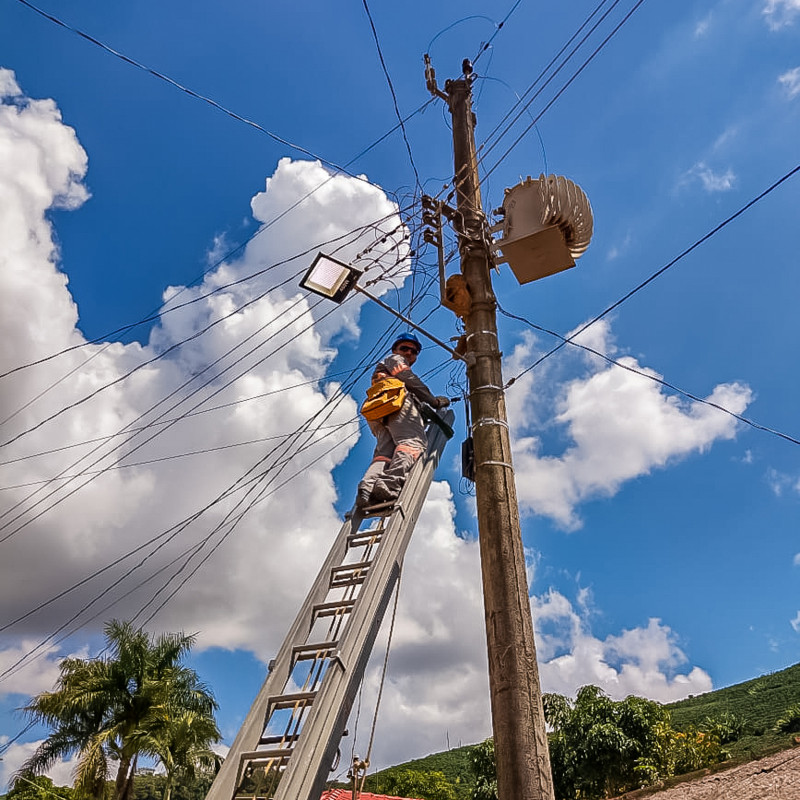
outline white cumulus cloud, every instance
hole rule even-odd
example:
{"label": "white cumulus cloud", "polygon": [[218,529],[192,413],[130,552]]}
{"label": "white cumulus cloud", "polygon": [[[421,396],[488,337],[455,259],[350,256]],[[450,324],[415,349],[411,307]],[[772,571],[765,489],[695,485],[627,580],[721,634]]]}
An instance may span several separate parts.
{"label": "white cumulus cloud", "polygon": [[[292,616],[318,560],[338,526],[332,469],[344,459],[357,434],[355,401],[324,376],[335,351],[333,338],[356,334],[360,297],[314,325],[333,305],[311,309],[292,276],[308,265],[308,255],[263,273],[265,267],[330,239],[336,255],[346,261],[370,244],[373,258],[386,250],[391,265],[406,251],[401,230],[382,245],[377,241],[399,225],[395,205],[377,188],[358,178],[330,175],[319,163],[282,160],[253,204],[254,217],[262,222],[301,199],[302,215],[290,215],[250,242],[242,257],[209,273],[200,287],[166,289],[166,305],[196,301],[162,317],[146,345],[111,342],[87,346],[76,326],[78,309],[68,290],[47,211],[57,205],[75,209],[89,197],[81,182],[88,160],[72,129],[64,125],[53,101],[23,98],[12,73],[4,70],[0,84],[5,92],[0,110],[0,194],[5,200],[0,220],[0,373],[77,345],[85,345],[42,364],[10,374],[0,382],[0,406],[8,418],[2,428],[0,483],[5,489],[2,541],[4,573],[0,596],[6,619],[13,619],[141,546],[140,551],[12,628],[18,639],[2,644],[4,662],[15,658],[21,645],[56,629],[92,599],[100,600],[77,618],[81,623],[96,614],[94,628],[110,616],[130,617],[152,598],[151,612],[197,569],[155,619],[158,628],[198,630],[201,646],[250,647],[265,659],[274,651],[285,619]],[[282,439],[320,413],[319,428],[284,444]],[[235,490],[188,525],[182,523],[230,487]],[[171,348],[213,323],[213,327],[184,346]],[[294,451],[294,458],[280,471],[285,451]],[[125,455],[140,466],[117,467]],[[117,436],[127,425],[144,433]],[[320,196],[303,197],[321,183]],[[206,298],[211,289],[239,282]],[[125,380],[128,371],[153,361]],[[208,412],[179,419],[190,410]],[[365,225],[362,235],[344,235]],[[237,502],[251,507],[243,517]],[[40,686],[34,673],[28,685]],[[67,479],[86,470],[79,481]]]}
{"label": "white cumulus cloud", "polygon": [[[0,761],[0,787],[9,785],[15,773],[27,759],[31,757],[36,749],[43,742],[40,740],[28,742],[15,742],[7,746]],[[76,758],[68,760],[59,760],[44,773],[52,779],[56,786],[71,786],[74,779],[74,772],[77,762]],[[0,746],[5,747],[9,740],[8,736],[0,736]]]}
{"label": "white cumulus cloud", "polygon": [[[590,357],[590,374],[569,381],[556,401],[551,426],[564,431],[571,443],[559,454],[545,453],[541,435],[525,435],[525,423],[532,432],[537,424],[536,407],[543,405],[532,373],[528,373],[509,390],[509,411],[515,422],[515,429],[522,432],[513,443],[519,500],[524,510],[549,517],[570,530],[581,525],[577,507],[592,497],[613,496],[624,483],[693,453],[702,452],[716,440],[733,438],[737,422],[731,417],[707,405],[680,400],[646,377]],[[707,400],[741,415],[752,397],[748,387],[734,383],[717,385]],[[580,338],[580,343],[610,355],[609,325],[604,321],[593,326]],[[515,375],[520,365],[535,361],[535,342],[530,336],[517,347],[508,362],[506,373]],[[627,355],[616,360],[649,375],[660,376]]]}
{"label": "white cumulus cloud", "polygon": [[669,702],[711,690],[712,684],[709,675],[697,666],[686,669],[687,657],[678,645],[675,633],[658,619],[649,619],[646,626],[625,630],[621,634],[600,639],[591,633],[587,609],[575,609],[570,601],[559,592],[551,591],[533,600],[532,605],[537,634],[543,690],[573,696],[580,687],[587,684],[595,684],[617,700],[633,694],[662,702]]}

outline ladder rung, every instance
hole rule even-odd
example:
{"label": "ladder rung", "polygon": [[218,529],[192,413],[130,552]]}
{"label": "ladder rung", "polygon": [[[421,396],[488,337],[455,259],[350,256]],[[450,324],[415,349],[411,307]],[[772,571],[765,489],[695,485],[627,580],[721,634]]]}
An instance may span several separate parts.
{"label": "ladder rung", "polygon": [[330,584],[331,589],[348,587],[363,584],[366,579],[366,573],[364,572],[361,574],[356,574],[352,573],[339,576],[331,579]]}
{"label": "ladder rung", "polygon": [[291,748],[274,748],[273,749],[245,752],[241,754],[240,759],[241,765],[260,763],[267,763],[271,761],[277,761],[282,764],[289,760],[293,752]]}
{"label": "ladder rung", "polygon": [[380,504],[371,508],[374,510],[365,511],[363,514],[363,519],[378,518],[383,518],[392,516],[394,513],[399,512],[405,519],[405,513],[402,502],[398,500],[393,503]]}
{"label": "ladder rung", "polygon": [[282,734],[267,736],[262,736],[258,744],[264,746],[271,745],[285,745],[287,748],[292,746],[300,737],[300,733],[296,733],[294,734]]}
{"label": "ladder rung", "polygon": [[338,641],[334,640],[318,643],[313,643],[293,646],[292,651],[293,659],[298,661],[314,659],[320,656],[329,656],[331,652],[336,650],[338,646]]}
{"label": "ladder rung", "polygon": [[329,584],[330,588],[336,588],[344,586],[357,585],[363,583],[366,578],[367,573],[372,563],[370,560],[356,563],[338,566],[331,569],[331,575]]}
{"label": "ladder rung", "polygon": [[340,572],[346,572],[358,570],[367,570],[372,564],[372,560],[357,562],[349,564],[344,564],[331,568],[331,574],[334,575]]}
{"label": "ladder rung", "polygon": [[312,619],[340,615],[351,612],[355,603],[355,599],[342,600],[315,604],[312,609]]}
{"label": "ladder rung", "polygon": [[316,695],[316,690],[309,692],[299,692],[272,696],[268,698],[268,708],[272,710],[292,708],[297,705],[310,706],[313,702]]}
{"label": "ladder rung", "polygon": [[347,547],[358,547],[370,544],[379,544],[385,531],[385,528],[376,528],[378,529],[357,532],[349,535],[347,539]]}

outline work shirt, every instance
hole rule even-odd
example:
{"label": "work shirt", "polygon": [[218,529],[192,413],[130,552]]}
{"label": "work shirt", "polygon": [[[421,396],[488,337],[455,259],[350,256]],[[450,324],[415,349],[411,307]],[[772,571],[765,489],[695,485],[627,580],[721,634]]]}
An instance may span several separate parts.
{"label": "work shirt", "polygon": [[393,377],[402,381],[413,398],[419,402],[424,402],[436,408],[438,403],[436,398],[425,384],[411,369],[405,358],[399,354],[392,353],[377,364],[372,377],[373,382],[388,377]]}

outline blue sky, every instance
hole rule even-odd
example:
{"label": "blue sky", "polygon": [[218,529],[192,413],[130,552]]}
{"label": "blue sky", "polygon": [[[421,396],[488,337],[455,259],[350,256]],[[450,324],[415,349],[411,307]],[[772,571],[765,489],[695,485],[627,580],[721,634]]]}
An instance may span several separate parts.
{"label": "blue sky", "polygon": [[[40,9],[226,109],[227,113],[59,26],[17,0],[0,2],[0,292],[2,373],[77,345],[76,349],[0,378],[3,411],[2,520],[2,623],[16,619],[195,512],[243,475],[274,443],[312,418],[344,387],[345,395],[306,449],[291,441],[290,481],[257,504],[188,582],[188,565],[148,609],[181,586],[149,626],[199,632],[195,664],[217,693],[225,738],[233,737],[352,497],[372,444],[353,420],[367,381],[347,376],[394,324],[385,313],[356,299],[336,311],[302,297],[293,278],[322,244],[341,236],[339,257],[353,259],[367,248],[383,299],[401,306],[424,293],[436,254],[419,246],[420,212],[412,162],[399,130],[363,152],[398,124],[393,102],[363,4],[139,3],[43,3]],[[582,334],[581,342],[637,370],[630,372],[571,347],[526,370],[558,341],[511,317],[499,317],[506,380],[520,375],[507,395],[544,690],[566,692],[594,682],[618,698],[632,692],[666,701],[744,680],[800,660],[800,545],[797,534],[800,476],[797,446],[636,373],[648,374],[797,440],[797,215],[800,179],[794,174]],[[398,106],[405,123],[414,164],[425,192],[438,194],[452,175],[449,118],[440,101],[427,103],[421,56],[429,51],[441,86],[477,53],[475,93],[484,207],[498,208],[505,188],[544,171],[565,175],[583,187],[593,206],[596,233],[578,268],[521,288],[503,266],[494,283],[503,310],[566,336],[627,294],[797,167],[800,107],[799,0],[600,4],[419,3],[370,6]],[[445,455],[408,556],[374,763],[388,764],[489,735],[487,688],[473,500],[459,473],[457,442],[465,433],[459,406],[457,438]],[[171,570],[171,561],[207,537],[226,510],[216,507],[126,578],[131,559],[0,632],[0,735],[6,743],[24,724],[12,710],[53,683],[60,656],[98,652],[102,620],[139,613]],[[502,119],[595,10],[585,42],[504,133]],[[204,404],[145,445],[116,435],[108,451],[75,461],[126,425],[155,427],[153,406],[170,394],[174,418]],[[417,364],[437,393],[452,392],[464,375],[430,345]],[[441,338],[458,333],[454,315],[436,307],[434,285],[413,312]],[[6,749],[4,776],[28,754],[42,731],[31,730]],[[53,477],[106,468],[128,452],[127,459],[67,496],[84,478],[54,491]],[[273,337],[234,367],[243,347]],[[365,706],[377,679],[373,665],[365,683]],[[168,315],[155,313],[190,298],[196,302]],[[213,378],[196,396],[192,376]],[[116,330],[155,315],[135,330]]]}

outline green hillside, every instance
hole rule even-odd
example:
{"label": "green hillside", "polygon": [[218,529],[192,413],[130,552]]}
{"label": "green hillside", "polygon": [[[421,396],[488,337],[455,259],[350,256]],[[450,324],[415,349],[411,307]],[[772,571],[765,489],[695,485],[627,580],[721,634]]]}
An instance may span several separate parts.
{"label": "green hillside", "polygon": [[447,780],[455,786],[460,800],[469,798],[474,784],[474,779],[471,769],[471,753],[473,745],[457,748],[433,754],[398,765],[376,773],[368,777],[365,789],[371,791],[380,792],[382,786],[391,773],[407,770],[411,770],[423,772],[440,772],[444,774]]}
{"label": "green hillside", "polygon": [[784,733],[776,733],[773,728],[789,706],[800,702],[800,663],[784,670],[755,679],[667,705],[672,715],[673,727],[683,729],[691,725],[700,727],[706,718],[719,718],[726,713],[732,714],[744,722],[744,730],[741,738],[727,746],[735,761],[746,761],[789,746],[792,738]]}
{"label": "green hillside", "polygon": [[[739,739],[724,746],[732,755],[732,763],[742,763],[791,746],[793,737],[788,734],[775,732],[774,727],[789,706],[800,702],[800,663],[784,670],[766,675],[752,680],[666,705],[671,711],[673,728],[684,730],[692,726],[703,729],[706,719],[718,719],[727,714],[733,714],[744,725]],[[452,783],[456,785],[460,798],[469,798],[474,783],[470,767],[471,746],[466,746],[407,762],[375,774],[368,779],[368,788],[373,791],[380,789],[381,781],[390,773],[402,770],[439,771]]]}

